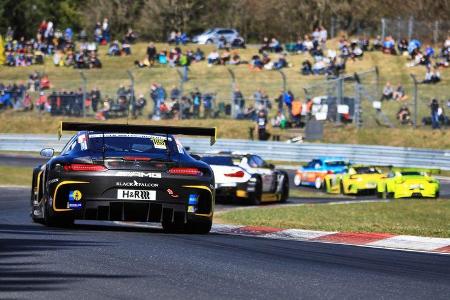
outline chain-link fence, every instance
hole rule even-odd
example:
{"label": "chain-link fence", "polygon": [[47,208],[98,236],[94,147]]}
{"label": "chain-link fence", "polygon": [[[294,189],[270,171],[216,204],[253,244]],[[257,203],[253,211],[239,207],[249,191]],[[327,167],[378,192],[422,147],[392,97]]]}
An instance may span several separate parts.
{"label": "chain-link fence", "polygon": [[341,76],[335,79],[326,80],[304,88],[306,98],[312,100],[311,115],[318,120],[328,120],[337,124],[342,123],[355,123],[357,127],[365,126],[370,127],[378,125],[385,126],[393,126],[391,119],[383,111],[380,101],[380,81],[377,67],[366,71],[356,73],[352,75]]}

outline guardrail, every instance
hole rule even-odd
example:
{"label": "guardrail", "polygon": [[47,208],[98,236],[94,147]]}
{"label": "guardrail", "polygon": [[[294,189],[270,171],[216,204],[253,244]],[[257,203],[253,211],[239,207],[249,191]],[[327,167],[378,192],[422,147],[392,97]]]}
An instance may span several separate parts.
{"label": "guardrail", "polygon": [[[319,156],[338,156],[357,164],[390,165],[401,167],[410,167],[429,168],[445,170],[450,170],[450,150],[437,150],[399,147],[356,145],[311,143],[293,144],[281,142],[267,142],[243,140],[223,139],[219,139],[215,145],[211,147],[209,144],[209,139],[193,138],[179,138],[184,146],[189,146],[192,152],[202,152],[223,150],[227,150],[256,153],[260,155],[265,159],[278,161],[305,162],[310,160]],[[12,134],[0,134],[0,151],[15,151],[20,152],[25,151],[36,152],[46,147],[53,147],[57,152],[61,150],[70,137],[66,135],[60,140],[54,135]]]}

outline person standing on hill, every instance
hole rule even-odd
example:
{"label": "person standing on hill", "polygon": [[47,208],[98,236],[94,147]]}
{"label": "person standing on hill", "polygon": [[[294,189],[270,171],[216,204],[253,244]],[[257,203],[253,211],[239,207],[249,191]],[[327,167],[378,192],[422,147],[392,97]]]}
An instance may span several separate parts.
{"label": "person standing on hill", "polygon": [[431,116],[432,128],[434,129],[438,129],[440,128],[439,121],[439,104],[437,100],[438,99],[432,99],[431,103],[430,104]]}

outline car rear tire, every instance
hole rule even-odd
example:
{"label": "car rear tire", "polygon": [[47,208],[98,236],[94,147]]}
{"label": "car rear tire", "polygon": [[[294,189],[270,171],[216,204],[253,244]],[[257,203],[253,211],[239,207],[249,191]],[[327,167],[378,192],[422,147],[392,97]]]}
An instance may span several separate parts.
{"label": "car rear tire", "polygon": [[43,206],[43,219],[42,223],[47,226],[50,227],[64,227],[62,228],[72,227],[74,224],[74,218],[69,217],[51,216],[49,212],[50,207],[49,209],[47,202],[46,200]]}
{"label": "car rear tire", "polygon": [[322,186],[323,182],[321,178],[319,177],[317,177],[315,181],[314,185],[317,190],[320,190]]}
{"label": "car rear tire", "polygon": [[281,204],[282,203],[286,202],[289,197],[289,181],[287,175],[286,175],[283,180],[282,189],[280,200]]}
{"label": "car rear tire", "polygon": [[300,186],[302,182],[301,177],[301,175],[297,174],[296,174],[294,178],[294,185],[296,186]]}
{"label": "car rear tire", "polygon": [[187,226],[187,233],[194,234],[207,234],[210,232],[212,225],[212,220],[209,220],[205,221],[191,221],[186,224]]}
{"label": "car rear tire", "polygon": [[259,205],[261,204],[262,188],[262,183],[260,178],[258,176],[255,185],[255,191],[249,195],[249,200],[250,204],[255,205]]}

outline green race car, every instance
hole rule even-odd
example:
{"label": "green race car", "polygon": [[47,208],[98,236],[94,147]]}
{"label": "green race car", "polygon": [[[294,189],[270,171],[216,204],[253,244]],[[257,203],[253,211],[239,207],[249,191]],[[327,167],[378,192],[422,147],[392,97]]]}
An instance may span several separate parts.
{"label": "green race car", "polygon": [[350,166],[346,174],[330,174],[325,177],[325,187],[327,192],[336,194],[341,193],[347,195],[351,194],[354,195],[358,194],[362,192],[376,192],[378,185],[386,176],[379,168],[372,166]]}
{"label": "green race car", "polygon": [[439,181],[435,178],[428,175],[425,171],[417,169],[393,169],[388,175],[378,186],[377,193],[380,198],[401,198],[422,197],[437,198],[439,197],[440,185]]}

